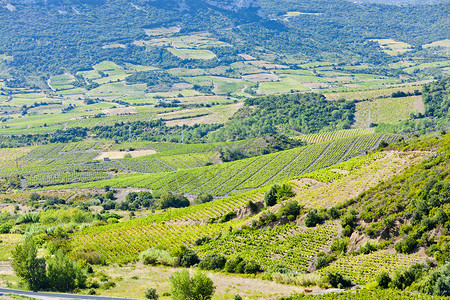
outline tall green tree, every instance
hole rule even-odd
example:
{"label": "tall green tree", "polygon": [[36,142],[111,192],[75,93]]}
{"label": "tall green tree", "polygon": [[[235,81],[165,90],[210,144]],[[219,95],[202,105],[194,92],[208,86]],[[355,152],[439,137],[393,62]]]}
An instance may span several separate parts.
{"label": "tall green tree", "polygon": [[214,294],[215,288],[213,281],[203,273],[199,271],[194,274],[191,279],[188,270],[183,270],[183,271],[175,273],[171,275],[170,279],[172,286],[172,295],[174,300],[207,300],[211,299],[213,294]]}
{"label": "tall green tree", "polygon": [[86,279],[87,278],[82,267],[79,266],[77,262],[73,261],[60,250],[58,250],[54,256],[48,259],[48,263],[47,272],[50,287],[55,290],[64,292],[66,291],[70,291],[78,287],[82,288],[85,287]]}
{"label": "tall green tree", "polygon": [[46,287],[47,282],[46,269],[46,264],[45,259],[41,258],[37,258],[37,248],[33,238],[31,237],[25,240],[23,244],[17,245],[15,249],[12,253],[13,258],[12,265],[15,272],[17,276],[23,280],[28,286],[31,290],[36,291]]}

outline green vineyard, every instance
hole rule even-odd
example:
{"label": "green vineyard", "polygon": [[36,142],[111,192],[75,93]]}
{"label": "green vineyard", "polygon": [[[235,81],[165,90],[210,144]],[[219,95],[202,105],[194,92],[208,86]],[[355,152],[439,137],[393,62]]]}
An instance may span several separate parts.
{"label": "green vineyard", "polygon": [[298,272],[305,272],[312,258],[325,248],[338,233],[338,229],[335,223],[327,223],[313,228],[304,228],[294,225],[277,226],[273,228],[268,228],[259,230],[247,229],[240,230],[224,235],[220,238],[194,248],[202,257],[214,253],[221,253],[230,257],[239,256],[246,260],[253,260],[260,264],[264,270],[268,270],[276,264],[282,264]]}
{"label": "green vineyard", "polygon": [[309,144],[325,142],[334,140],[344,138],[354,137],[363,135],[374,134],[375,132],[375,128],[362,128],[360,129],[351,129],[335,131],[321,133],[311,134],[300,136],[295,138],[301,139]]}
{"label": "green vineyard", "polygon": [[229,195],[263,187],[271,184],[285,181],[341,162],[375,148],[381,140],[392,142],[398,139],[398,135],[377,135],[360,136],[355,138],[340,139],[332,142],[321,143],[280,152],[222,164],[204,167],[188,169],[163,174],[118,176],[113,179],[98,183],[79,184],[74,187],[81,188],[97,188],[107,184],[114,187],[125,187],[148,188],[154,190],[191,194],[209,193],[218,196]]}
{"label": "green vineyard", "polygon": [[334,262],[329,266],[318,271],[323,275],[325,275],[329,273],[338,272],[352,279],[355,283],[364,284],[373,281],[376,276],[382,272],[386,272],[392,275],[395,270],[404,270],[413,264],[421,262],[421,260],[418,254],[407,255],[394,252],[390,252],[386,250],[381,250],[376,252],[364,255],[350,256],[341,258]]}

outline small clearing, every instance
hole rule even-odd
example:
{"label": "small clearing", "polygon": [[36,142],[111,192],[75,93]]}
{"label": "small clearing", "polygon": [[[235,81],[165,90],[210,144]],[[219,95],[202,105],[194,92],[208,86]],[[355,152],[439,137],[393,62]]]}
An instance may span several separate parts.
{"label": "small clearing", "polygon": [[256,60],[256,58],[250,55],[246,54],[239,54],[239,56],[243,58],[245,60]]}
{"label": "small clearing", "polygon": [[104,158],[115,159],[123,159],[125,155],[130,154],[132,158],[137,157],[138,157],[150,155],[157,153],[157,151],[150,149],[145,149],[145,150],[125,151],[109,151],[101,152],[98,156],[93,159],[96,160],[103,160]]}
{"label": "small clearing", "polygon": [[160,36],[164,35],[177,33],[180,32],[181,28],[176,26],[172,27],[168,27],[170,28],[163,27],[148,29],[144,29],[145,34],[149,36]]}
{"label": "small clearing", "polygon": [[421,46],[424,48],[430,48],[437,47],[450,48],[450,39],[444,39],[446,40],[442,40],[438,41],[428,44]]}
{"label": "small clearing", "polygon": [[408,51],[412,50],[412,46],[409,44],[402,42],[396,41],[392,39],[375,39],[371,41],[373,41],[378,42],[383,51],[388,54],[392,56],[402,54]]}
{"label": "small clearing", "polygon": [[125,49],[127,47],[124,44],[114,43],[110,44],[108,44],[101,47],[104,49],[110,49],[117,48],[121,48]]}

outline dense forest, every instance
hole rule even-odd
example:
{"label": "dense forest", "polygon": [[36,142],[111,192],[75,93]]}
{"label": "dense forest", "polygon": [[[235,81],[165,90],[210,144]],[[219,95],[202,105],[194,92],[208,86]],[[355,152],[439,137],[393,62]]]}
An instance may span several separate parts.
{"label": "dense forest", "polygon": [[[281,53],[293,54],[305,58],[337,59],[350,62],[369,62],[378,64],[389,63],[393,59],[381,51],[377,44],[368,40],[375,38],[394,38],[418,46],[448,37],[450,30],[446,18],[450,12],[447,4],[404,7],[376,4],[360,4],[343,1],[330,1],[326,0],[307,2],[278,1],[277,6],[262,1],[262,8],[268,16],[274,16],[275,20],[247,18],[247,11],[232,12],[192,1],[190,9],[181,16],[177,12],[166,7],[155,7],[153,2],[139,2],[139,9],[121,0],[99,2],[38,4],[17,2],[11,10],[0,8],[0,18],[4,21],[0,33],[0,52],[14,57],[8,64],[13,68],[11,85],[20,86],[24,84],[23,77],[32,74],[43,76],[71,71],[88,70],[91,66],[104,60],[109,60],[119,63],[133,63],[165,68],[177,66],[215,66],[228,64],[233,59],[235,50],[253,53],[259,46]],[[182,34],[198,31],[210,31],[215,37],[232,45],[218,52],[218,59],[210,60],[180,59],[161,46],[143,47],[135,45],[134,41],[147,38],[142,29],[178,25]],[[280,16],[289,11],[297,11],[307,13],[283,20]],[[102,47],[112,43],[121,43],[124,47]],[[209,46],[210,51],[219,49]]]}

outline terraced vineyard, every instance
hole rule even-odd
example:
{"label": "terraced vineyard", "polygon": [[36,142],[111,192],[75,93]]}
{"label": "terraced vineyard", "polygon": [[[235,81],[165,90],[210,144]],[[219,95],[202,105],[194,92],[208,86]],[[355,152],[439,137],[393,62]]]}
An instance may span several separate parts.
{"label": "terraced vineyard", "polygon": [[183,245],[191,245],[195,239],[206,235],[213,236],[220,232],[224,229],[222,224],[198,225],[184,225],[156,223],[152,223],[151,218],[142,218],[113,226],[109,226],[107,231],[101,227],[93,227],[76,234],[72,238],[72,242],[73,246],[85,249],[91,249],[96,251],[105,259],[110,262],[117,261],[125,262],[134,260],[138,258],[139,253],[149,248],[161,245],[166,247],[173,248]]}
{"label": "terraced vineyard", "polygon": [[75,186],[81,188],[95,188],[105,184],[115,187],[125,187],[148,188],[154,190],[191,194],[199,194],[205,192],[218,196],[223,196],[258,188],[300,176],[306,173],[328,167],[374,148],[382,140],[396,140],[400,136],[394,135],[381,135],[377,134],[337,140],[332,142],[315,144],[310,146],[293,149],[277,153],[211,166],[189,169],[161,174],[125,176],[117,176],[116,178],[99,183],[80,184]]}
{"label": "terraced vineyard", "polygon": [[407,255],[394,252],[390,252],[386,250],[381,250],[366,255],[348,256],[339,259],[323,269],[319,270],[320,274],[325,275],[332,272],[338,272],[352,279],[355,283],[364,284],[373,281],[376,276],[382,272],[386,272],[392,274],[396,270],[405,270],[411,265],[422,261],[417,253],[415,254]]}
{"label": "terraced vineyard", "polygon": [[28,186],[43,186],[55,184],[59,184],[77,182],[95,181],[98,180],[108,179],[112,176],[104,172],[78,172],[70,171],[68,172],[59,172],[43,173],[32,175],[26,176],[25,178]]}
{"label": "terraced vineyard", "polygon": [[212,253],[221,253],[227,256],[240,256],[246,260],[256,260],[266,271],[276,263],[285,265],[296,271],[301,272],[306,270],[312,257],[325,248],[337,234],[338,230],[336,225],[332,223],[329,223],[312,228],[301,228],[295,225],[288,225],[280,226],[258,230],[241,230],[237,232],[230,233],[216,240],[211,241],[203,245],[194,248],[202,257]]}
{"label": "terraced vineyard", "polygon": [[359,129],[351,129],[335,131],[326,132],[306,135],[295,137],[302,140],[309,144],[325,142],[343,138],[353,137],[375,133],[375,128],[363,128]]}

